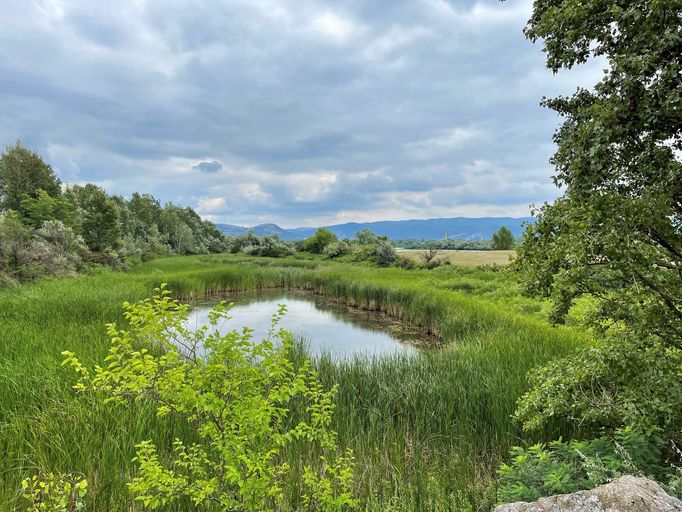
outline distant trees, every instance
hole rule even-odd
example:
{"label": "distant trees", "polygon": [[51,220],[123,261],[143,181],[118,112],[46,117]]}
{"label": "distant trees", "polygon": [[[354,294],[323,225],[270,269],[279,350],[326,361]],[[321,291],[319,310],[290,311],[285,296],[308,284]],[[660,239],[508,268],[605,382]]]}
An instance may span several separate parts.
{"label": "distant trees", "polygon": [[228,248],[231,253],[243,252],[244,254],[257,256],[270,257],[283,257],[294,253],[293,246],[282,241],[277,235],[259,237],[254,235],[251,229],[246,234],[235,237],[230,240],[228,244]]}
{"label": "distant trees", "polygon": [[303,250],[307,252],[315,253],[319,254],[323,252],[326,247],[338,240],[337,236],[327,228],[319,228],[312,237],[305,239],[303,243]]}
{"label": "distant trees", "polygon": [[6,147],[0,159],[0,210],[12,210],[23,213],[22,202],[25,198],[36,198],[39,190],[42,190],[52,197],[57,197],[61,195],[61,182],[49,165],[45,163],[39,155],[25,147],[22,142],[18,141]]}
{"label": "distant trees", "polygon": [[77,207],[81,216],[81,234],[86,244],[91,251],[98,253],[116,250],[121,245],[122,230],[120,219],[120,214],[117,203],[101,188],[92,184],[87,184],[83,186],[77,185],[68,188],[67,195]]}
{"label": "distant trees", "polygon": [[67,275],[84,270],[87,265],[98,264],[117,266],[172,253],[187,254],[218,252],[225,250],[226,242],[221,232],[211,223],[204,220],[190,208],[179,207],[170,203],[163,207],[152,195],[135,193],[128,199],[110,195],[103,189],[93,184],[63,186],[49,165],[36,153],[17,142],[7,147],[0,157],[0,285],[28,280],[43,275]]}
{"label": "distant trees", "polygon": [[514,246],[514,238],[513,234],[510,229],[503,225],[498,231],[493,234],[492,238],[493,246],[495,250],[511,250]]}

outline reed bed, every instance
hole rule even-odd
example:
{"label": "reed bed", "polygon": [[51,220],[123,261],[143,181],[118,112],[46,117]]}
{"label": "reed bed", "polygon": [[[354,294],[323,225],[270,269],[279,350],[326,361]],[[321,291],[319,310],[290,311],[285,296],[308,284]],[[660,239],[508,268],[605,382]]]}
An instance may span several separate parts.
{"label": "reed bed", "polygon": [[[103,324],[122,321],[120,303],[150,297],[152,290],[164,281],[181,299],[192,300],[234,291],[273,288],[305,289],[353,306],[380,310],[438,335],[444,348],[415,355],[335,362],[325,356],[315,362],[325,385],[339,384],[335,422],[341,447],[352,447],[357,458],[357,491],[364,510],[488,510],[492,504],[494,471],[511,446],[523,440],[520,430],[509,420],[516,400],[527,387],[526,371],[571,351],[589,341],[575,327],[552,328],[537,314],[541,306],[520,298],[500,273],[446,268],[435,271],[378,268],[300,260],[276,260],[219,255],[169,258],[141,264],[128,273],[104,272],[100,275],[47,281],[0,291],[0,510],[14,510],[21,480],[37,470],[80,472],[88,477],[95,510],[131,510],[125,482],[133,474],[134,443],[148,438],[168,447],[174,437],[192,437],[191,429],[177,418],[159,419],[145,406],[119,407],[97,403],[73,393],[74,374],[60,366],[62,349],[74,350],[88,364],[100,363],[109,347]],[[293,449],[287,455],[295,471],[311,455]],[[295,508],[296,479],[288,488]],[[176,510],[192,510],[179,505]]]}

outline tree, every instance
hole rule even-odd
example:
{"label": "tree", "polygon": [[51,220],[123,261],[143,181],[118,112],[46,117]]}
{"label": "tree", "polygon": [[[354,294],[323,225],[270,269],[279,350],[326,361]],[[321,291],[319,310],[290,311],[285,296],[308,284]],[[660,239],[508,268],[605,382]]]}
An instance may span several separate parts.
{"label": "tree", "polygon": [[565,119],[553,138],[558,147],[552,161],[556,168],[555,182],[566,191],[555,204],[546,204],[537,211],[538,221],[526,230],[518,261],[528,292],[550,297],[555,305],[555,319],[560,319],[578,296],[586,293],[598,298],[597,320],[621,320],[646,332],[655,332],[670,345],[682,348],[682,162],[682,134],[680,76],[682,69],[682,41],[679,36],[682,5],[678,0],[633,0],[626,2],[588,0],[577,5],[575,0],[538,0],[525,32],[532,41],[543,39],[549,69],[555,72],[587,61],[592,57],[605,57],[610,67],[592,92],[581,88],[572,95],[543,101]]}
{"label": "tree", "polygon": [[381,237],[374,246],[374,251],[375,260],[376,264],[380,266],[388,266],[396,260],[397,256],[395,249],[392,243],[385,237]]}
{"label": "tree", "polygon": [[23,211],[25,223],[35,228],[39,228],[47,221],[60,221],[65,225],[73,229],[80,229],[80,221],[76,206],[66,197],[62,195],[55,196],[51,196],[44,190],[38,189],[34,198],[26,194],[21,202],[21,210]]}
{"label": "tree", "polygon": [[322,253],[326,247],[332,243],[337,242],[338,240],[337,236],[327,228],[319,228],[312,237],[305,239],[303,243],[303,250],[308,252],[317,253]]}
{"label": "tree", "polygon": [[0,209],[23,212],[21,202],[27,196],[31,198],[37,197],[38,190],[42,190],[53,198],[61,195],[61,182],[49,165],[45,163],[39,155],[25,147],[21,142],[17,141],[12,145],[8,145],[0,158]]}
{"label": "tree", "polygon": [[[187,329],[189,307],[172,299],[162,285],[153,299],[125,305],[126,329],[110,324],[108,330],[112,344],[106,363],[90,371],[70,352],[64,352],[64,363],[74,368],[81,378],[75,389],[103,394],[103,400],[126,403],[132,400],[152,405],[160,416],[175,415],[195,426],[196,438],[191,440],[175,439],[168,462],[152,441],[143,441],[136,445],[139,471],[129,484],[136,501],[149,509],[165,508],[185,498],[198,509],[243,512],[283,510],[284,485],[291,472],[283,454],[294,446],[303,459],[304,469],[300,479],[303,509],[310,511],[344,512],[356,505],[351,493],[353,478],[353,454],[337,455],[336,434],[331,428],[334,388],[325,392],[308,360],[296,366],[291,357],[293,335],[277,326],[286,310],[283,306],[274,316],[271,328],[263,341],[253,341],[251,329],[235,330],[223,335],[218,328],[229,314],[229,307],[222,302],[209,315],[209,324],[194,331]],[[291,413],[294,408],[300,413],[297,417]]]}
{"label": "tree", "polygon": [[424,262],[427,265],[431,264],[431,263],[437,256],[439,252],[438,248],[430,247],[425,250],[421,255]]}
{"label": "tree", "polygon": [[514,238],[513,234],[510,229],[504,226],[492,235],[493,247],[496,250],[509,250],[513,248],[514,244]]}
{"label": "tree", "polygon": [[521,400],[516,414],[526,430],[543,430],[561,419],[594,436],[633,426],[650,436],[663,435],[665,450],[658,461],[661,472],[677,457],[672,447],[681,442],[682,386],[679,370],[682,360],[682,133],[681,103],[682,41],[680,37],[682,4],[679,0],[536,0],[525,33],[533,41],[542,39],[548,67],[555,73],[600,56],[608,61],[608,69],[593,90],[578,89],[573,95],[543,101],[565,119],[553,137],[558,149],[551,160],[557,170],[553,181],[563,188],[563,195],[553,203],[544,205],[536,211],[537,221],[526,229],[515,265],[527,293],[551,298],[554,321],[561,321],[579,296],[588,295],[593,308],[588,316],[600,337],[599,344],[535,372],[531,377],[532,388]]}
{"label": "tree", "polygon": [[372,244],[376,243],[377,237],[370,229],[366,228],[358,232],[357,232],[355,236],[359,243],[363,245]]}
{"label": "tree", "polygon": [[76,185],[69,188],[66,193],[78,206],[81,212],[82,222],[82,236],[89,249],[95,252],[102,252],[114,250],[121,245],[122,232],[117,202],[107,194],[103,189],[92,184],[87,184],[83,186]]}

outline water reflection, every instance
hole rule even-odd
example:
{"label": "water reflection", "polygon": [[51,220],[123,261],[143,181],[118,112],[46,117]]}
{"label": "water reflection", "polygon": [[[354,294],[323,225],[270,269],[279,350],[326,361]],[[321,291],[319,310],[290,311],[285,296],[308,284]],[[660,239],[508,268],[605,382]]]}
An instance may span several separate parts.
{"label": "water reflection", "polygon": [[[416,329],[411,329],[381,313],[361,310],[336,304],[322,297],[302,292],[276,290],[272,291],[249,292],[226,295],[224,299],[235,304],[230,314],[232,318],[220,327],[225,332],[247,326],[255,330],[254,335],[257,339],[264,337],[271,324],[271,318],[278,308],[278,304],[286,304],[288,312],[280,325],[308,342],[312,355],[327,353],[336,358],[357,355],[368,356],[416,352],[415,345],[422,345],[431,341],[429,337]],[[191,311],[189,322],[189,327],[197,327],[208,323],[208,313],[211,309],[211,304],[199,304]]]}

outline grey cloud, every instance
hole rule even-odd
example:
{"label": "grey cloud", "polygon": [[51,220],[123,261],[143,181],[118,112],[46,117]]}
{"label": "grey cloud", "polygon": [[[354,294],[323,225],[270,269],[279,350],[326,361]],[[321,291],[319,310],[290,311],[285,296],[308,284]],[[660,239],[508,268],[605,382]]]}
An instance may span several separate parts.
{"label": "grey cloud", "polygon": [[530,0],[461,0],[401,0],[326,2],[321,0],[165,2],[157,0],[94,5],[86,0],[11,4],[0,20],[0,144],[20,137],[44,154],[66,180],[105,182],[115,193],[152,192],[164,200],[211,206],[211,216],[227,222],[249,222],[266,218],[286,225],[307,224],[351,212],[399,212],[402,204],[410,217],[452,212],[474,214],[553,198],[550,180],[551,134],[559,119],[538,106],[538,97],[571,91],[577,81],[584,84],[593,74],[557,79],[543,69],[543,54],[524,39],[521,30],[530,11]]}
{"label": "grey cloud", "polygon": [[213,160],[215,161],[203,161],[196,164],[191,168],[206,173],[216,173],[223,169],[223,165],[219,161]]}

